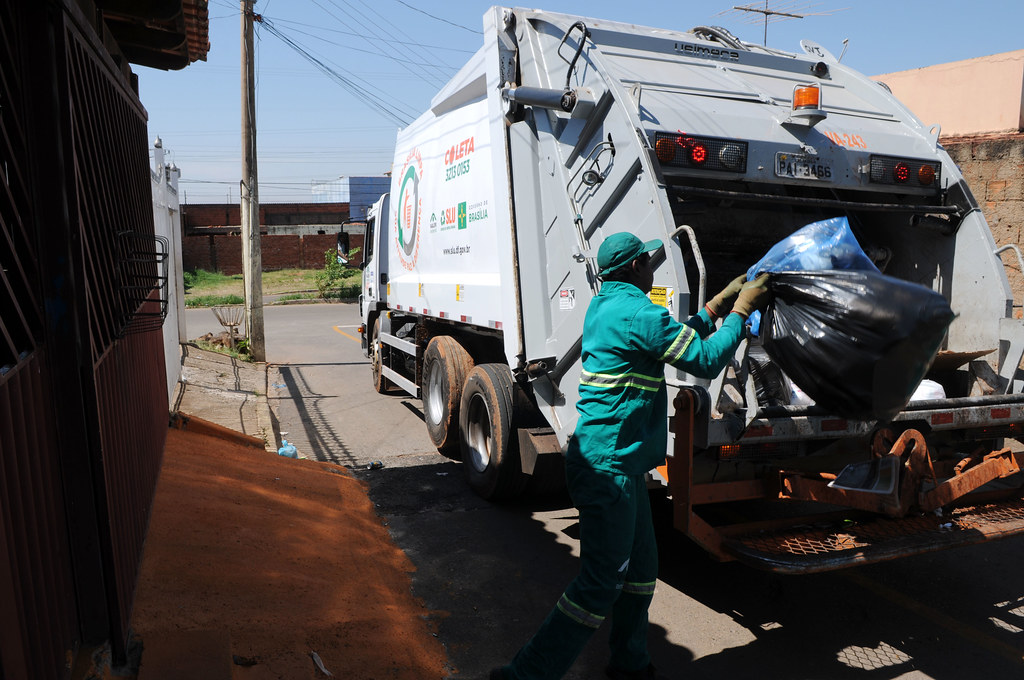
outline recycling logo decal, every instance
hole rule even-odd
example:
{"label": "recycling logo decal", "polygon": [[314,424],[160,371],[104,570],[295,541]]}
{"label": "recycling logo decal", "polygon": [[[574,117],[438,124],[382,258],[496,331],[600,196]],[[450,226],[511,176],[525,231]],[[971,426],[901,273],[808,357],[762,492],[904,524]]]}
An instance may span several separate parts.
{"label": "recycling logo decal", "polygon": [[410,270],[415,267],[420,241],[418,237],[422,210],[422,200],[420,196],[420,183],[422,176],[422,158],[418,148],[414,148],[407,157],[401,175],[395,220],[397,253],[402,266]]}

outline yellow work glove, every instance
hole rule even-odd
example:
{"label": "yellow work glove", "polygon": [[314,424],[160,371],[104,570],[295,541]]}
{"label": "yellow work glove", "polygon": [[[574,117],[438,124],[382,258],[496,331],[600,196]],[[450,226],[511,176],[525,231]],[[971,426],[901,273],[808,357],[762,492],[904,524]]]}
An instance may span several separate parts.
{"label": "yellow work glove", "polygon": [[740,290],[736,301],[732,308],[732,312],[739,314],[746,320],[754,310],[763,310],[769,300],[767,285],[769,276],[766,272],[752,281],[745,283]]}
{"label": "yellow work glove", "polygon": [[735,299],[746,282],[746,274],[741,274],[732,281],[719,293],[706,303],[705,308],[713,321],[727,313],[733,300]]}

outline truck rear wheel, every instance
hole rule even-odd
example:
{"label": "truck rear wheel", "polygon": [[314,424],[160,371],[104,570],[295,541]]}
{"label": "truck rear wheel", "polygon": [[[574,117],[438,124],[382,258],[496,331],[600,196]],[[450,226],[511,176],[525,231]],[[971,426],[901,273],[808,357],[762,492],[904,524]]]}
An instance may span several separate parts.
{"label": "truck rear wheel", "polygon": [[373,382],[375,389],[379,393],[384,394],[388,392],[390,388],[390,383],[383,374],[383,352],[386,351],[380,340],[380,318],[378,317],[374,322],[370,345],[371,351],[371,363]]}
{"label": "truck rear wheel", "polygon": [[513,497],[523,493],[529,478],[522,473],[518,447],[518,435],[513,422],[513,380],[509,368],[504,364],[479,364],[472,369],[467,377],[460,406],[459,422],[461,433],[460,439],[464,472],[471,487],[482,498],[489,500]]}
{"label": "truck rear wheel", "polygon": [[430,340],[424,353],[422,378],[423,392],[422,397],[428,434],[440,453],[451,458],[459,459],[459,420],[460,404],[467,375],[475,365],[469,354],[457,340],[450,336],[436,336]]}

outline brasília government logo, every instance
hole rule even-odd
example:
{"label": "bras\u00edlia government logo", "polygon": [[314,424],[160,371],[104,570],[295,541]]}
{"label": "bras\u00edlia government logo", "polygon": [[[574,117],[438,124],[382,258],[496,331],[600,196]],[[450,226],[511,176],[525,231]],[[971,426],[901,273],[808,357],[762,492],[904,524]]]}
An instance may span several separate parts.
{"label": "bras\u00edlia government logo", "polygon": [[402,171],[398,196],[395,224],[399,259],[405,268],[411,269],[415,266],[419,244],[418,234],[421,215],[422,200],[419,195],[420,182],[422,175],[422,162],[419,148],[414,148],[408,155]]}

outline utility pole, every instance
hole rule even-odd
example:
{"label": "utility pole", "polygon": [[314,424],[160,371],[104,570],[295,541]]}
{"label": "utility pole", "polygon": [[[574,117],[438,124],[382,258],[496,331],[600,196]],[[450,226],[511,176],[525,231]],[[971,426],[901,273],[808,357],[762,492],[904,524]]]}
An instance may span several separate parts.
{"label": "utility pole", "polygon": [[262,269],[257,172],[253,22],[254,18],[253,0],[241,0],[241,27],[242,33],[241,70],[242,178],[240,184],[240,204],[245,313],[246,328],[248,332],[250,353],[255,361],[266,362],[262,285]]}

